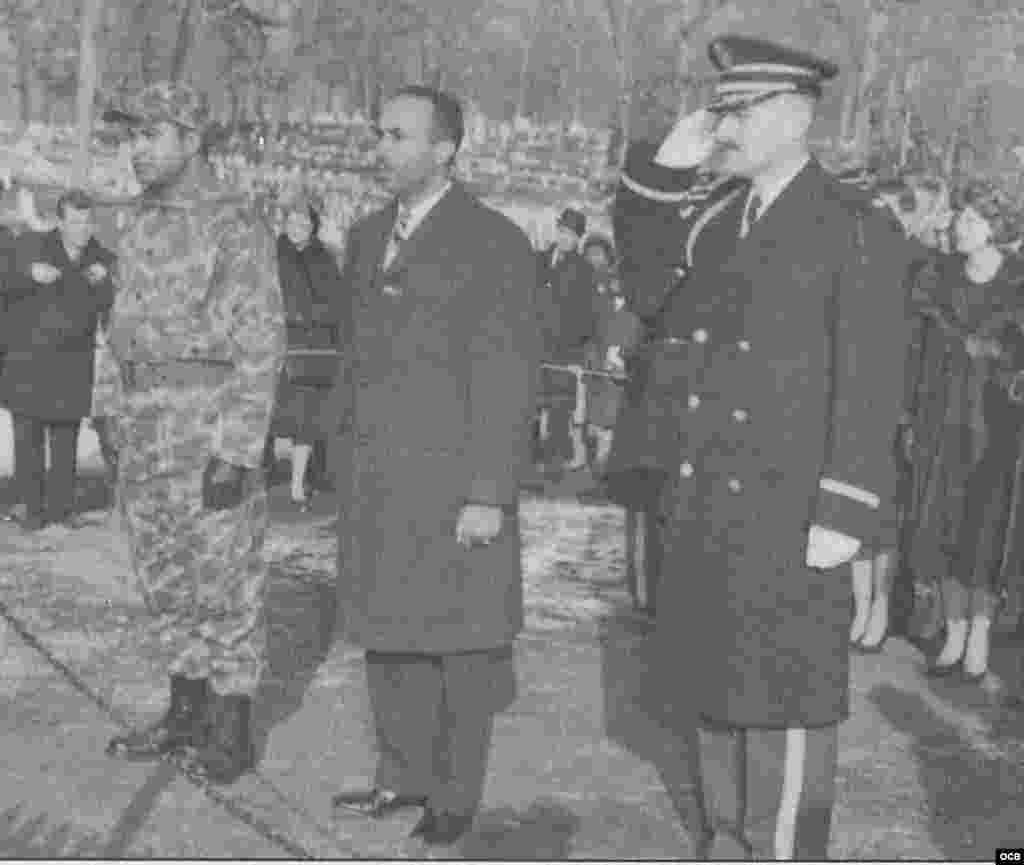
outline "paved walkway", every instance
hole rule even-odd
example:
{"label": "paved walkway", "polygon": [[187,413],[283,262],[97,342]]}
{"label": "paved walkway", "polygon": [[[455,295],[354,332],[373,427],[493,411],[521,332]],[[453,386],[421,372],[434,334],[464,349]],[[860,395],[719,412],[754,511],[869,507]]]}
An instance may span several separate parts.
{"label": "paved walkway", "polygon": [[[279,500],[270,543],[272,562],[270,668],[260,694],[257,723],[263,756],[258,772],[221,791],[226,807],[178,775],[172,767],[127,765],[106,759],[102,749],[117,725],[75,691],[12,633],[0,662],[0,764],[0,856],[292,858],[300,848],[319,858],[422,857],[423,851],[405,839],[416,813],[377,824],[332,817],[327,803],[333,791],[371,778],[373,762],[360,654],[333,640],[332,524],[329,512],[300,516]],[[571,496],[523,499],[528,626],[519,644],[520,698],[498,724],[484,810],[477,826],[454,855],[472,858],[532,859],[689,857],[693,804],[684,749],[646,711],[645,619],[633,613],[624,589],[623,519],[616,507],[581,503]],[[985,690],[923,679],[921,654],[903,641],[892,641],[883,655],[853,660],[853,717],[842,729],[841,773],[831,852],[841,858],[991,859],[995,846],[1024,844],[1024,713],[1001,705],[1000,690],[1024,680],[1018,659],[1024,648],[999,645],[993,654],[994,677]],[[165,686],[157,648],[145,629],[145,613],[121,582],[128,570],[124,552],[101,511],[78,532],[27,537],[8,525],[0,528],[0,596],[51,651],[129,718],[136,721],[159,714]],[[296,845],[290,852],[266,837],[276,832]]]}

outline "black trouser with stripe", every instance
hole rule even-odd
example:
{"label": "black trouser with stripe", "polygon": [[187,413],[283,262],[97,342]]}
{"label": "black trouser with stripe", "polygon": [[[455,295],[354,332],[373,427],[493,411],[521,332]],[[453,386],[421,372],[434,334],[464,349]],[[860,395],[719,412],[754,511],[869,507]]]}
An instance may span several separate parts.
{"label": "black trouser with stripe", "polygon": [[367,679],[377,738],[378,760],[374,786],[406,796],[425,798],[432,809],[460,814],[475,814],[482,800],[495,712],[510,701],[515,688],[514,660],[509,652],[496,650],[437,655],[367,651],[366,656]]}
{"label": "black trouser with stripe", "polygon": [[700,797],[705,833],[698,851],[700,857],[712,860],[733,860],[824,859],[827,852],[834,799],[838,733],[837,725],[811,729],[795,728],[783,729],[739,728],[703,722],[699,730]]}

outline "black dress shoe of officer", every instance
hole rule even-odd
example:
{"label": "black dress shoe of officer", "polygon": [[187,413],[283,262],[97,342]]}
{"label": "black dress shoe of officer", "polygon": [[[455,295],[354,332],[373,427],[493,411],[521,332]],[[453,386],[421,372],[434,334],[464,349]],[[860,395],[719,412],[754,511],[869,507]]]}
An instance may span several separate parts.
{"label": "black dress shoe of officer", "polygon": [[422,839],[424,843],[431,845],[451,845],[460,840],[470,828],[474,820],[474,815],[437,811],[427,808],[419,822],[410,833],[410,837]]}
{"label": "black dress shoe of officer", "polygon": [[377,819],[389,816],[400,810],[415,807],[423,807],[426,803],[425,797],[417,797],[405,796],[389,790],[384,790],[376,789],[341,792],[332,798],[332,807],[363,816]]}

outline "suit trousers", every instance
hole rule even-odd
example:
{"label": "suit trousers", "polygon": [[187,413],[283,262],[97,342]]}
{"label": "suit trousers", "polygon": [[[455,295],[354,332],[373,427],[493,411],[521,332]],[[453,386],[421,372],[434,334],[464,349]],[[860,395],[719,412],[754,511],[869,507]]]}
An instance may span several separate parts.
{"label": "suit trousers", "polygon": [[704,722],[699,729],[700,799],[705,833],[699,851],[701,858],[713,860],[779,860],[798,859],[825,860],[827,852],[834,798],[838,734],[837,725],[811,729],[796,728],[784,729],[738,728]]}
{"label": "suit trousers", "polygon": [[495,650],[436,655],[366,651],[367,680],[376,733],[378,754],[375,787],[425,799],[433,810],[464,814],[476,814],[482,799],[495,713],[499,706],[486,696],[493,692],[496,680],[515,675],[511,655]]}
{"label": "suit trousers", "polygon": [[[12,414],[15,466],[15,486],[21,501],[25,504],[27,517],[39,517],[55,523],[66,519],[74,513],[77,442],[80,424],[78,420],[53,422],[18,414]],[[50,467],[48,473],[45,464],[45,443],[48,432],[50,447]]]}

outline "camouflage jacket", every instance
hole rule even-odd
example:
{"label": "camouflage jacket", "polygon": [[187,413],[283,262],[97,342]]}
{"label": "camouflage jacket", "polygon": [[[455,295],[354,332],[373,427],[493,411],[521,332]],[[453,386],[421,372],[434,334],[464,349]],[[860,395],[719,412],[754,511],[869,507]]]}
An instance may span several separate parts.
{"label": "camouflage jacket", "polygon": [[275,389],[286,349],[285,320],[272,237],[263,220],[239,197],[230,197],[213,184],[192,200],[142,204],[119,243],[116,294],[108,331],[100,344],[94,407],[95,415],[130,420],[137,395],[124,388],[124,374],[129,364],[174,361],[210,361],[231,365],[226,383],[210,392],[211,401],[219,413],[222,436],[216,454],[228,462],[251,467],[259,466],[273,404]]}

